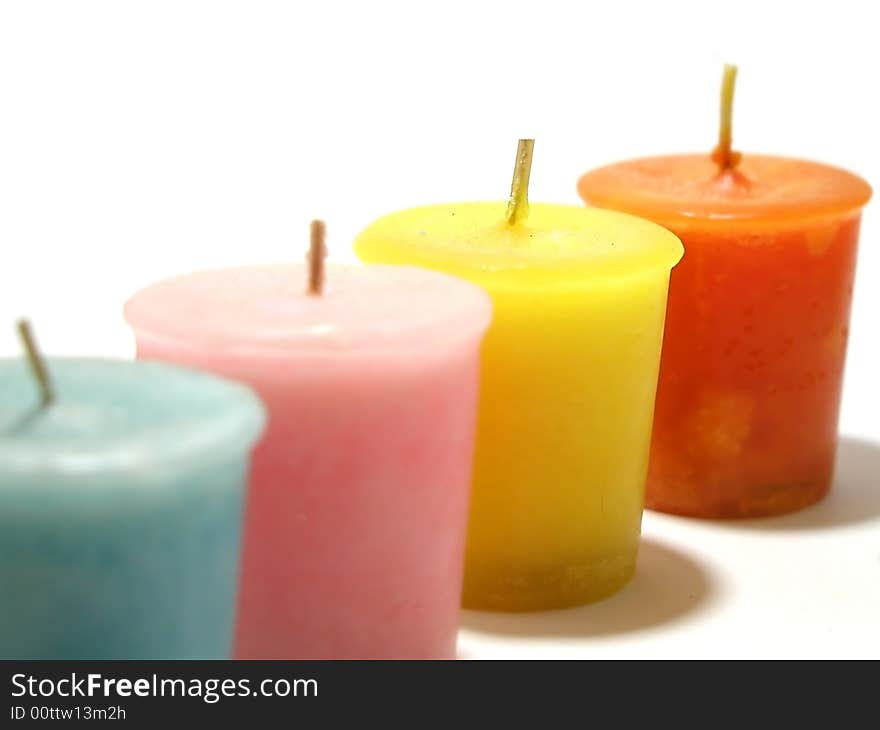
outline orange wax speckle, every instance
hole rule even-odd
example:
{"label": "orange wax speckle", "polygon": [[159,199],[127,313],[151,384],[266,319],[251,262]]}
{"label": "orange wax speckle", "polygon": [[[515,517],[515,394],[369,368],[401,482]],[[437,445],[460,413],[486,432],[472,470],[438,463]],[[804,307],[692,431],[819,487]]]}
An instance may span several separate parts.
{"label": "orange wax speckle", "polygon": [[588,203],[649,218],[673,230],[685,244],[685,257],[672,273],[656,407],[647,494],[647,506],[664,511],[706,517],[745,517],[789,512],[821,499],[830,486],[861,209],[872,193],[863,179],[839,169],[811,162],[764,156],[743,156],[736,169],[721,172],[708,155],[683,155],[629,161],[590,172],[579,180],[579,192]]}

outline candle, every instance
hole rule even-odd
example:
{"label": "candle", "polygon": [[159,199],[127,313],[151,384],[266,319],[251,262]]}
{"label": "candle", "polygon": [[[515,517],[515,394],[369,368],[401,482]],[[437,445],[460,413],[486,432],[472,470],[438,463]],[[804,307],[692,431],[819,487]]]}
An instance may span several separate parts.
{"label": "candle", "polygon": [[141,659],[228,658],[231,654],[244,481],[250,449],[263,425],[263,410],[257,399],[243,387],[205,375],[154,364],[94,360],[50,359],[41,396],[31,382],[25,362],[0,359],[0,644],[0,659]]}
{"label": "candle", "polygon": [[198,273],[155,284],[135,296],[126,306],[126,316],[136,331],[139,357],[178,361],[245,380],[260,393],[271,414],[267,434],[256,450],[248,502],[236,655],[242,658],[453,658],[457,629],[479,370],[479,344],[490,317],[489,298],[474,285],[414,268],[329,266],[325,276],[319,268],[321,244],[313,240],[312,266],[274,265]]}
{"label": "candle", "polygon": [[647,492],[647,506],[664,511],[704,517],[749,517],[787,512],[814,503],[828,491],[831,482],[861,207],[869,200],[871,189],[860,177],[816,162],[759,155],[738,155],[729,148],[734,69],[728,69],[723,86],[721,140],[714,155],[680,155],[628,161],[592,171],[579,180],[579,192],[588,203],[648,217],[676,232],[686,245],[686,258],[672,276]]}
{"label": "candle", "polygon": [[520,142],[510,201],[437,205],[402,211],[377,220],[359,235],[354,246],[361,259],[399,264],[410,263],[453,273],[484,286],[492,296],[495,314],[482,352],[482,382],[464,591],[465,607],[496,610],[536,610],[573,605],[601,598],[623,587],[634,571],[640,529],[651,422],[670,269],[683,253],[677,237],[652,223],[617,213],[561,205],[527,204],[531,140]]}

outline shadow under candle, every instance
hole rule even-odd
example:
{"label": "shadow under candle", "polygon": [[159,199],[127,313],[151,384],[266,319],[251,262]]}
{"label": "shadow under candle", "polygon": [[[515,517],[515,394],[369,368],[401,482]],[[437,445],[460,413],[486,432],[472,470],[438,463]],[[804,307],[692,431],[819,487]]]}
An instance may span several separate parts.
{"label": "shadow under candle", "polygon": [[806,531],[841,528],[857,524],[880,520],[880,444],[853,437],[842,437],[839,442],[833,483],[828,495],[821,501],[800,511],[783,516],[753,519],[717,521],[717,525],[730,529],[739,529],[773,531]]}
{"label": "shadow under candle", "polygon": [[[532,613],[504,613],[462,611],[462,627],[473,631],[513,637],[589,637],[637,631],[679,619],[702,608],[712,596],[714,589],[708,570],[693,558],[651,539],[643,539],[640,548],[636,574],[631,583],[619,593],[599,602],[575,608]],[[470,658],[467,651],[463,651],[460,658]]]}

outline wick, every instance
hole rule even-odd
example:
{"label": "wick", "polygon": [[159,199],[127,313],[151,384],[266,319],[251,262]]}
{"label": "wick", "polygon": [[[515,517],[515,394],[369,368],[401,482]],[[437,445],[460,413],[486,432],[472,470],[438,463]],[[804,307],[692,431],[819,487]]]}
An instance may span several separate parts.
{"label": "wick", "polygon": [[23,319],[17,322],[18,333],[25,351],[29,366],[40,392],[42,406],[47,407],[54,401],[55,395],[45,362],[37,346],[30,323]]}
{"label": "wick", "polygon": [[320,220],[312,220],[310,231],[310,247],[308,255],[308,295],[319,296],[323,293],[325,276],[325,259],[327,250],[325,242],[326,232],[326,227],[324,222]]}
{"label": "wick", "polygon": [[719,166],[722,172],[732,169],[738,164],[741,154],[732,150],[732,125],[733,103],[737,69],[736,65],[726,64],[724,68],[721,91],[719,137],[718,144],[712,154],[712,158]]}
{"label": "wick", "polygon": [[511,187],[510,196],[506,213],[506,220],[509,225],[514,225],[528,216],[528,190],[534,145],[534,139],[520,139],[518,143],[516,160]]}

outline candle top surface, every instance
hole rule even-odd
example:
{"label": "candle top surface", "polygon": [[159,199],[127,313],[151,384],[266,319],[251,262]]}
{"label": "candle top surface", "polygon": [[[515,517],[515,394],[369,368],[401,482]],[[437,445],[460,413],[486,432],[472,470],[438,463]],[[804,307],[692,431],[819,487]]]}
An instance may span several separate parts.
{"label": "candle top surface", "polygon": [[41,408],[38,389],[27,364],[23,359],[0,359],[0,482],[19,477],[98,477],[167,469],[176,462],[216,458],[216,453],[234,449],[249,450],[261,432],[265,421],[264,409],[256,396],[246,387],[209,375],[158,363],[105,360],[53,358],[45,361],[57,395],[52,403]]}
{"label": "candle top surface", "polygon": [[360,233],[355,242],[355,250],[363,260],[415,264],[502,283],[580,284],[594,275],[631,274],[647,268],[670,268],[683,256],[682,244],[674,234],[651,222],[622,213],[565,205],[530,203],[527,217],[512,225],[505,220],[506,202],[466,202],[425,206],[392,213],[375,221]]}
{"label": "candle top surface", "polygon": [[267,265],[198,272],[158,282],[136,293],[125,306],[125,316],[136,332],[201,351],[250,358],[271,357],[339,357],[363,354],[407,354],[448,342],[482,336],[491,319],[491,303],[487,294],[473,284],[439,273],[410,267],[343,265],[327,264],[324,291],[319,295],[307,294],[307,266],[296,264]]}
{"label": "candle top surface", "polygon": [[672,226],[690,221],[723,223],[748,222],[778,223],[787,221],[838,216],[857,211],[871,199],[871,188],[864,179],[842,169],[816,162],[782,157],[744,154],[736,167],[722,172],[709,155],[692,154],[650,157],[620,162],[588,172],[578,180],[578,192],[587,203],[645,216]]}

